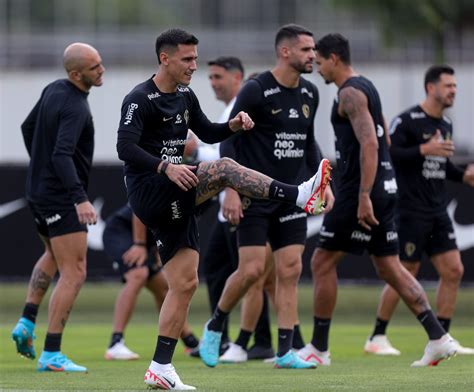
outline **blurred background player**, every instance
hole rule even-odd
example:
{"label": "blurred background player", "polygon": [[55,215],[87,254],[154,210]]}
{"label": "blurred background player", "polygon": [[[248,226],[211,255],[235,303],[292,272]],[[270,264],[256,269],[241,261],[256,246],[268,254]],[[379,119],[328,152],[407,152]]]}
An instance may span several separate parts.
{"label": "blurred background player", "polygon": [[[216,307],[227,279],[235,270],[238,264],[238,255],[236,233],[236,227],[239,215],[237,211],[241,208],[240,197],[233,197],[232,189],[228,188],[219,194],[220,208],[214,225],[211,230],[209,244],[203,258],[204,268],[210,303],[212,313]],[[224,122],[228,120],[244,78],[244,68],[239,58],[229,56],[222,56],[208,62],[209,68],[209,79],[217,100],[223,101],[226,106],[217,122]],[[253,317],[258,318],[255,338],[256,344],[250,354],[257,358],[272,358],[274,354],[271,344],[270,322],[268,314],[268,299],[264,297],[264,310]],[[196,161],[206,161],[220,158],[219,145],[212,149],[215,154],[205,154],[212,147],[202,146],[197,151]],[[220,351],[222,355],[229,345],[228,321],[226,321],[223,331]],[[231,223],[223,215],[231,216]],[[265,295],[260,292],[260,296]],[[229,193],[229,197],[225,196]]]}
{"label": "blurred background player", "polygon": [[[237,135],[221,144],[222,155],[236,159],[239,163],[288,183],[297,183],[306,173],[306,167],[310,167],[313,173],[318,164],[317,149],[314,137],[314,118],[319,101],[318,91],[314,85],[300,77],[302,73],[311,73],[313,69],[314,53],[314,42],[311,31],[296,25],[286,25],[279,30],[275,39],[275,48],[278,64],[270,71],[264,72],[246,83],[239,93],[231,115],[243,111],[248,112],[257,124],[252,132]],[[209,365],[203,353],[214,352],[216,341],[206,340],[206,335],[220,334],[229,314],[253,284],[263,275],[266,268],[266,242],[270,242],[275,260],[276,280],[276,292],[275,296],[279,338],[276,367],[283,368],[315,368],[313,364],[300,359],[292,350],[293,332],[297,319],[297,286],[302,266],[301,258],[306,238],[306,214],[291,205],[250,199],[244,215],[241,210],[237,212],[240,222],[238,228],[239,260],[238,268],[228,279],[213,316],[206,325],[200,348],[201,358]],[[239,352],[245,360],[244,348],[255,327],[256,319],[248,326],[249,330],[242,330],[236,343],[229,348]],[[330,189],[323,186],[322,195],[332,196]],[[322,166],[327,165],[327,160],[322,160]],[[231,221],[233,217],[228,215],[224,217]],[[211,358],[210,363],[218,362]]]}
{"label": "blurred background player", "polygon": [[48,309],[48,325],[44,349],[38,361],[37,371],[51,371],[86,372],[87,368],[75,364],[61,352],[62,334],[75,300],[86,277],[87,225],[96,223],[96,213],[86,194],[94,147],[94,127],[87,97],[92,86],[101,86],[105,69],[98,51],[88,44],[74,43],[65,48],[62,62],[69,78],[54,81],[44,89],[39,100],[21,126],[24,140],[30,159],[26,189],[26,196],[37,226],[38,233],[45,246],[45,251],[35,265],[30,279],[26,301],[22,316],[12,331],[12,337],[20,354],[31,359],[36,357],[33,345],[35,324],[38,308],[55,274],[59,271],[59,278],[50,299]]}
{"label": "blurred background player", "polygon": [[[447,211],[448,198],[446,186],[446,179],[474,186],[474,165],[469,165],[465,171],[454,165],[450,159],[454,152],[454,145],[452,140],[453,128],[451,120],[445,116],[445,110],[453,105],[457,88],[454,69],[445,65],[435,65],[426,70],[424,82],[426,99],[420,104],[408,109],[393,120],[390,132],[392,141],[390,152],[394,163],[399,191],[398,211],[399,215],[398,233],[400,244],[400,258],[404,266],[414,277],[418,273],[423,253],[427,254],[439,275],[439,281],[436,296],[437,319],[448,333],[454,312],[457,293],[464,271],[452,223]],[[380,355],[399,355],[400,351],[393,347],[386,336],[386,329],[399,301],[399,295],[388,283],[383,289],[378,308],[374,330],[364,347],[364,351]],[[455,342],[458,354],[474,354],[474,349],[460,346],[459,342]]]}
{"label": "blurred background player", "polygon": [[[129,360],[138,359],[139,355],[131,350],[125,345],[124,332],[133,313],[139,294],[143,287],[147,288],[153,296],[158,310],[160,310],[168,288],[167,282],[161,270],[161,264],[155,242],[152,235],[143,224],[133,213],[129,205],[127,204],[112,214],[107,220],[103,236],[104,250],[114,263],[114,268],[120,272],[124,286],[117,296],[115,304],[113,328],[110,344],[105,354],[105,358],[109,360]],[[198,340],[192,333],[188,324],[186,323],[181,334],[181,338],[187,353],[197,352]]]}
{"label": "blurred background player", "polygon": [[358,254],[368,251],[378,275],[396,290],[423,326],[429,338],[422,360],[413,362],[414,367],[433,365],[456,354],[456,346],[434,315],[422,286],[401,264],[398,254],[399,250],[395,219],[395,207],[397,188],[394,169],[391,162],[387,134],[379,95],[374,85],[366,78],[356,73],[351,64],[349,41],[340,34],[327,34],[316,43],[316,62],[319,72],[327,84],[335,83],[338,88],[337,96],[334,102],[331,119],[336,138],[338,182],[334,209],[325,216],[321,229],[318,246],[312,257],[312,267],[314,282],[314,320],[312,341],[298,353],[302,358],[330,366],[331,360],[328,346],[329,330],[337,296],[337,266],[347,252]]}

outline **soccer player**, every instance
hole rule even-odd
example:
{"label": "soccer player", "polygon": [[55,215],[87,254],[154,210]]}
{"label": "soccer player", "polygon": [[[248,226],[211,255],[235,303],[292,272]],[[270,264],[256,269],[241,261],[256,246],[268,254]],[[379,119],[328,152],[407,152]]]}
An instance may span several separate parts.
{"label": "soccer player", "polygon": [[[230,117],[242,111],[247,112],[256,121],[255,131],[239,135],[221,144],[222,155],[237,159],[239,163],[285,182],[295,184],[306,175],[308,166],[314,172],[319,163],[316,143],[314,137],[314,119],[319,100],[318,90],[313,84],[302,78],[301,74],[312,72],[315,54],[312,33],[303,27],[296,25],[285,25],[278,31],[275,41],[277,63],[271,71],[264,72],[245,84],[238,96]],[[229,277],[213,316],[206,324],[200,346],[201,357],[207,366],[215,366],[217,361],[215,344],[220,338],[223,326],[229,314],[249,289],[266,270],[266,241],[270,242],[275,260],[276,280],[275,298],[278,328],[278,350],[275,364],[276,368],[315,368],[314,364],[301,360],[292,350],[293,332],[297,319],[297,286],[302,267],[302,255],[306,238],[306,214],[294,206],[249,198],[247,207],[241,216],[238,228],[239,258],[239,268]],[[255,326],[255,321],[236,342],[239,347],[231,346],[234,351],[243,351]],[[332,192],[327,187],[326,198],[331,205]],[[327,160],[321,160],[321,166],[329,165]]]}
{"label": "soccer player", "polygon": [[[463,266],[458,248],[452,223],[446,211],[448,200],[446,188],[446,179],[474,186],[474,165],[469,165],[466,170],[462,170],[449,161],[454,151],[454,145],[452,139],[453,127],[450,119],[444,115],[445,110],[453,105],[456,93],[456,82],[453,68],[443,65],[434,65],[426,71],[424,83],[426,97],[421,104],[411,107],[394,119],[390,130],[392,141],[390,150],[396,172],[399,189],[399,202],[398,206],[399,218],[398,231],[400,246],[400,259],[407,270],[416,277],[420,267],[422,254],[426,252],[439,275],[439,283],[436,296],[437,302],[437,319],[448,333],[454,311],[457,292],[463,273]],[[385,285],[379,303],[375,328],[364,348],[366,352],[382,355],[399,355],[400,351],[392,346],[386,336],[386,328],[396,308],[399,298],[398,293],[388,285]],[[458,354],[474,354],[474,349],[465,347],[456,342]]]}
{"label": "soccer player", "polygon": [[429,337],[423,358],[411,366],[431,366],[455,354],[456,346],[434,315],[430,307],[424,290],[416,280],[401,264],[398,255],[398,238],[395,222],[395,201],[397,190],[395,175],[389,152],[388,139],[379,96],[375,86],[366,78],[356,73],[351,65],[349,41],[340,34],[330,34],[321,38],[316,45],[316,62],[319,72],[327,84],[335,83],[338,89],[331,116],[335,134],[338,177],[338,183],[334,208],[325,217],[321,228],[318,246],[312,257],[312,269],[314,281],[314,325],[312,341],[299,351],[300,357],[326,365],[330,364],[330,354],[328,348],[328,337],[332,314],[336,304],[337,288],[337,266],[346,252],[358,254],[368,251],[379,276],[396,290],[423,326]]}
{"label": "soccer player", "polygon": [[[228,191],[224,191],[219,194],[220,207],[216,221],[211,230],[209,243],[203,258],[204,268],[211,309],[214,310],[221,295],[227,278],[234,272],[238,264],[238,255],[236,235],[236,220],[242,207],[240,197],[234,197],[235,192],[230,187]],[[228,121],[230,113],[233,107],[244,78],[244,69],[240,59],[230,56],[222,56],[208,62],[210,83],[217,99],[224,102],[226,106],[218,121],[222,123]],[[260,345],[253,348],[252,353],[265,358],[273,357],[274,353],[271,344],[270,324],[267,306],[261,313],[255,338]],[[224,326],[221,342],[220,353],[224,353],[229,347],[228,322]],[[207,156],[201,151],[207,151],[210,147],[205,146],[197,150],[197,161],[208,161]],[[231,213],[231,224],[224,216],[224,209],[227,215]],[[220,155],[218,145],[215,156],[213,159],[218,159]],[[259,297],[263,296],[260,289]],[[228,192],[231,197],[225,197]]]}
{"label": "soccer player", "polygon": [[187,315],[190,302],[198,283],[197,271],[199,256],[199,243],[195,212],[196,207],[219,192],[225,187],[232,187],[244,195],[288,202],[315,213],[321,208],[327,174],[327,164],[309,180],[298,186],[286,184],[240,165],[228,158],[202,163],[195,166],[182,164],[182,157],[189,127],[202,141],[209,143],[219,142],[240,129],[249,130],[255,125],[246,112],[240,112],[224,124],[211,123],[204,114],[194,93],[188,86],[197,67],[197,38],[181,29],[170,29],[161,34],[156,41],[156,50],[159,66],[158,72],[151,78],[136,86],[124,99],[118,134],[117,148],[119,156],[125,163],[124,171],[129,202],[134,213],[159,239],[159,251],[169,288],[162,307],[159,319],[159,334],[153,359],[145,375],[144,382],[154,388],[185,390],[192,390],[196,388],[182,383],[171,362],[175,347]]}
{"label": "soccer player", "polygon": [[[132,315],[139,294],[142,288],[146,287],[154,297],[158,311],[160,310],[168,288],[167,282],[161,270],[161,264],[155,243],[152,236],[143,224],[133,213],[129,205],[125,205],[113,213],[107,220],[103,236],[104,250],[114,263],[114,269],[119,271],[125,284],[116,299],[114,314],[113,331],[109,347],[106,351],[105,358],[109,360],[131,360],[138,359],[139,355],[128,348],[125,344],[124,331]],[[199,341],[192,333],[190,327],[186,323],[180,336],[185,347],[186,352],[190,354],[197,349]]]}
{"label": "soccer player", "polygon": [[39,306],[55,273],[59,271],[59,279],[51,296],[48,308],[48,325],[44,349],[38,361],[38,371],[87,372],[86,367],[75,364],[61,352],[62,334],[77,295],[86,277],[87,225],[96,223],[96,213],[86,194],[94,146],[94,128],[87,98],[91,86],[101,86],[104,69],[100,55],[92,46],[82,43],[73,43],[64,50],[63,63],[68,77],[50,83],[43,91],[39,100],[21,126],[26,147],[31,158],[27,177],[26,196],[37,226],[38,233],[45,246],[45,251],[35,265],[30,281],[23,314],[11,334],[20,354],[31,359],[36,356],[33,344],[35,322]]}

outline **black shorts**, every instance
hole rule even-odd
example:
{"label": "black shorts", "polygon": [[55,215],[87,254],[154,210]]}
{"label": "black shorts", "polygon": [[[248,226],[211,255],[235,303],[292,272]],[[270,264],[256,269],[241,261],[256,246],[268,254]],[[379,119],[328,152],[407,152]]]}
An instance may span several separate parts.
{"label": "black shorts", "polygon": [[430,257],[434,255],[457,249],[456,238],[452,222],[447,213],[429,216],[422,216],[400,210],[398,221],[398,230],[400,245],[400,259],[403,261],[413,261],[411,262],[421,261],[423,251]]}
{"label": "black shorts", "polygon": [[[301,209],[293,205],[279,202],[274,202],[270,205],[264,201],[264,204],[259,200],[252,199],[250,204],[246,203],[247,207],[244,212],[244,217],[241,221],[238,227],[238,241],[239,247],[244,246],[265,246],[266,242],[269,241],[273,251],[275,251],[286,246],[298,244],[304,245],[306,240],[307,220],[307,214]],[[262,208],[263,204],[269,208]],[[243,205],[244,203],[247,198],[243,198]]]}
{"label": "black shorts", "polygon": [[341,251],[354,254],[362,254],[366,249],[371,255],[378,256],[397,255],[399,251],[398,235],[396,230],[395,213],[395,209],[396,203],[394,199],[376,199],[372,200],[375,217],[379,222],[379,226],[373,226],[371,232],[359,225],[357,217],[358,199],[345,199],[337,197],[333,208],[324,218],[322,226],[319,234],[318,247],[331,251]]}
{"label": "black shorts", "polygon": [[30,209],[34,217],[38,233],[43,237],[50,238],[77,232],[87,232],[87,226],[79,222],[76,210],[74,207],[67,209],[55,211],[48,210],[42,207],[41,208],[32,203],[28,203]]}
{"label": "black shorts", "polygon": [[126,222],[118,220],[114,220],[113,224],[107,224],[103,234],[103,240],[104,250],[107,255],[113,262],[113,268],[120,273],[122,281],[126,282],[125,274],[129,271],[135,268],[148,267],[148,279],[152,278],[155,274],[159,272],[161,268],[157,263],[156,253],[157,251],[156,246],[147,246],[148,254],[148,258],[144,264],[140,266],[135,265],[128,265],[124,263],[122,256],[133,244],[132,227]]}
{"label": "black shorts", "polygon": [[139,186],[135,184],[134,191],[128,195],[130,205],[136,215],[153,233],[157,242],[161,260],[163,265],[167,262],[182,248],[189,248],[199,251],[199,239],[198,228],[195,215],[196,211],[196,187],[185,192],[165,177],[158,175],[154,175],[143,180]]}

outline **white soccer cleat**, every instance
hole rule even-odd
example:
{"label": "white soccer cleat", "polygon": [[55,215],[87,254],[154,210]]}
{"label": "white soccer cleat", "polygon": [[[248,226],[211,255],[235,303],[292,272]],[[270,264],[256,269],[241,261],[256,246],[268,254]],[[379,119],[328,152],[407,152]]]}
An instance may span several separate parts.
{"label": "white soccer cleat", "polygon": [[448,359],[455,355],[457,346],[453,338],[448,334],[444,334],[440,339],[434,340],[429,341],[425,348],[423,357],[419,360],[412,363],[411,366],[414,367],[437,366],[439,362],[444,359]]}
{"label": "white soccer cleat", "polygon": [[328,159],[322,159],[319,166],[318,170],[314,176],[307,181],[298,186],[298,195],[296,204],[310,214],[315,215],[322,213],[325,207],[324,194],[327,186],[331,178],[330,176],[332,168],[331,167]]}
{"label": "white soccer cleat", "polygon": [[111,347],[106,350],[104,357],[108,360],[135,360],[139,358],[139,354],[135,353],[125,346],[124,340],[122,339]]}
{"label": "white soccer cleat", "polygon": [[454,342],[456,346],[456,354],[461,355],[474,355],[474,348],[466,347],[462,346],[457,340],[453,339]]}
{"label": "white soccer cleat", "polygon": [[161,365],[162,370],[155,372],[148,368],[145,374],[144,379],[145,384],[147,384],[149,388],[153,389],[170,390],[197,390],[194,386],[187,385],[182,382],[177,373],[173,365],[170,364],[166,365]]}
{"label": "white soccer cleat", "polygon": [[364,348],[364,352],[378,355],[387,356],[391,355],[394,356],[398,356],[402,353],[400,351],[392,346],[386,335],[376,335],[371,338],[369,337],[366,342]]}
{"label": "white soccer cleat", "polygon": [[326,366],[330,366],[331,362],[331,356],[329,351],[322,352],[318,350],[309,342],[305,347],[297,351],[297,355],[301,358],[306,361],[315,363],[318,365]]}
{"label": "white soccer cleat", "polygon": [[228,348],[222,356],[220,356],[219,361],[222,363],[242,363],[247,361],[248,359],[248,354],[246,350],[245,350],[240,346],[236,344],[231,342]]}

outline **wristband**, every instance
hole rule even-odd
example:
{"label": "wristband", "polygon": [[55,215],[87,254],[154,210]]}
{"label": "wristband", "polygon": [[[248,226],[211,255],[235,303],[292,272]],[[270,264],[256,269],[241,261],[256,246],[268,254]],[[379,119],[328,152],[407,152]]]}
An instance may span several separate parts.
{"label": "wristband", "polygon": [[145,242],[136,241],[135,240],[134,245],[137,246],[147,247],[147,244]]}
{"label": "wristband", "polygon": [[161,164],[160,174],[165,174],[167,168],[169,164],[169,162],[167,161],[163,161],[162,166]]}

